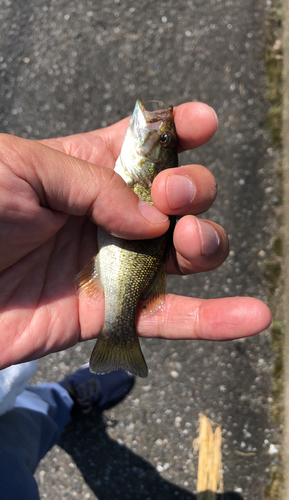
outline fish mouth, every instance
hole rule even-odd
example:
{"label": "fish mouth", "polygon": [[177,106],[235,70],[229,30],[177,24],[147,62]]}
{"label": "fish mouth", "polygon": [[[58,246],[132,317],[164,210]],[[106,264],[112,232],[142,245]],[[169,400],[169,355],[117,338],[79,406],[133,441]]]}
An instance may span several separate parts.
{"label": "fish mouth", "polygon": [[137,149],[146,139],[148,133],[158,132],[161,123],[167,120],[173,120],[173,106],[168,107],[168,108],[155,111],[148,111],[145,107],[143,100],[139,98],[136,103],[130,124],[130,129],[136,141]]}
{"label": "fish mouth", "polygon": [[[145,107],[143,100],[139,98],[136,103],[135,110],[136,114],[140,113],[142,114],[144,119],[147,124],[150,124],[166,120],[167,119],[172,115],[173,110],[173,106],[170,106],[167,108],[155,111],[148,111]],[[161,104],[165,104],[160,101],[152,101],[154,102],[158,102]]]}

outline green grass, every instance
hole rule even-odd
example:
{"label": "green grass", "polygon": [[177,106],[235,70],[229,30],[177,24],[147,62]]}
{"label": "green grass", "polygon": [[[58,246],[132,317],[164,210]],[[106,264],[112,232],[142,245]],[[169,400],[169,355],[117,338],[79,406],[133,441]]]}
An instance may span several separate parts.
{"label": "green grass", "polygon": [[283,99],[282,92],[282,70],[283,66],[282,49],[281,41],[278,38],[278,34],[281,38],[281,33],[280,31],[282,18],[281,3],[279,0],[275,1],[276,6],[272,7],[270,15],[267,23],[266,36],[265,63],[266,69],[266,80],[267,86],[266,99],[270,104],[270,108],[267,114],[266,120],[266,124],[270,131],[273,142],[276,147],[282,147],[282,103]]}
{"label": "green grass", "polygon": [[[265,275],[269,284],[268,302],[275,320],[271,326],[271,344],[275,354],[275,360],[272,373],[272,398],[271,411],[272,417],[278,425],[282,424],[284,411],[282,402],[284,369],[283,362],[283,351],[285,330],[282,321],[283,317],[282,300],[280,302],[280,295],[282,296],[282,266],[283,244],[280,233],[274,240],[271,255],[265,265]],[[269,18],[267,19],[265,57],[267,93],[266,98],[270,106],[266,117],[266,125],[270,131],[272,140],[275,148],[282,149],[282,131],[283,123],[282,119],[283,99],[282,78],[283,62],[281,38],[282,12],[282,0],[273,0]],[[280,500],[284,480],[281,455],[279,466],[274,467],[271,472],[271,478],[264,490],[264,496],[266,500]],[[282,206],[283,197],[282,176],[282,169],[281,164],[276,180],[280,209]],[[283,216],[279,208],[279,219]],[[274,214],[278,217],[278,211]],[[280,226],[283,222],[279,220]],[[279,288],[281,292],[276,293]]]}

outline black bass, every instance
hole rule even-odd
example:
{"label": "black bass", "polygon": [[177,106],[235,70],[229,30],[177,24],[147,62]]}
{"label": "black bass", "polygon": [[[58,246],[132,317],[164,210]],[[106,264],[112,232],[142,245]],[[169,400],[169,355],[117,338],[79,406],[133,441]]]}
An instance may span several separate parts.
{"label": "black bass", "polygon": [[[77,286],[85,292],[100,289],[104,290],[105,304],[105,317],[104,324],[90,358],[90,370],[95,373],[104,373],[121,368],[141,377],[146,377],[149,372],[140,347],[135,325],[137,314],[140,304],[144,307],[165,293],[166,265],[172,241],[175,219],[171,217],[170,228],[166,233],[158,238],[147,240],[126,240],[115,237],[98,228],[98,242],[99,252],[76,278]],[[138,196],[152,205],[151,186],[156,175],[164,169],[178,166],[177,145],[177,137],[173,117],[173,107],[158,111],[147,111],[140,98],[136,103],[125,137],[120,155],[116,162],[115,170]]]}

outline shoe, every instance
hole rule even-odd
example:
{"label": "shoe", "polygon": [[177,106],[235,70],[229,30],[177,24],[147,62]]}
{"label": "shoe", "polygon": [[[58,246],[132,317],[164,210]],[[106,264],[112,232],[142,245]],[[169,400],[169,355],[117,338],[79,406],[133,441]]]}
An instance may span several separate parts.
{"label": "shoe", "polygon": [[102,375],[91,373],[87,364],[57,383],[67,390],[74,402],[76,407],[80,408],[84,413],[88,413],[93,409],[97,409],[102,410],[110,408],[120,402],[130,391],[134,384],[134,376],[131,374],[122,370],[113,371]]}

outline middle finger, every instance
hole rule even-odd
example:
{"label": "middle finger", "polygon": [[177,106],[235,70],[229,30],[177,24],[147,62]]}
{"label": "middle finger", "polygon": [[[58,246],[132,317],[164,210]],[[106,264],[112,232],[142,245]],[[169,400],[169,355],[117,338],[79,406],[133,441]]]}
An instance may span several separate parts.
{"label": "middle finger", "polygon": [[186,215],[191,214],[196,215],[208,210],[215,200],[217,193],[217,183],[212,173],[207,169],[200,165],[188,165],[165,170],[159,173],[155,179],[152,186],[152,198],[155,205],[160,211],[168,215]]}

